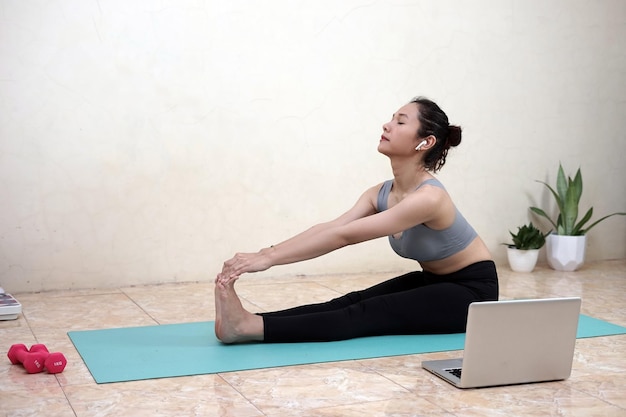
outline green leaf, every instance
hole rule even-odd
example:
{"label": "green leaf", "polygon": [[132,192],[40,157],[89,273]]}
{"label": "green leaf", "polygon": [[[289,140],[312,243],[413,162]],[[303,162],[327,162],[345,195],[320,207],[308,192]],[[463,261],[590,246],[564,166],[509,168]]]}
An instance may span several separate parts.
{"label": "green leaf", "polygon": [[557,206],[559,210],[559,212],[563,212],[563,200],[552,187],[548,184],[544,182],[540,181],[537,181],[545,185],[550,191],[554,197],[557,204]]}
{"label": "green leaf", "polygon": [[[559,168],[557,177],[557,181],[556,185],[557,185],[558,196],[557,200],[561,201],[565,201],[566,197],[566,193],[568,188],[568,184],[561,164],[559,164]],[[562,207],[560,205],[560,211],[562,211]],[[556,199],[556,194],[555,197]]]}
{"label": "green leaf", "polygon": [[578,205],[583,191],[583,185],[581,171],[579,167],[576,174],[572,184],[570,186],[574,188],[575,201],[576,205]]}
{"label": "green leaf", "polygon": [[545,213],[545,211],[539,208],[535,207],[530,207],[531,211],[541,216],[546,218],[554,227],[555,229],[557,228],[557,224]]}
{"label": "green leaf", "polygon": [[581,235],[585,233],[582,229],[582,228],[586,222],[590,219],[593,213],[593,208],[592,206],[578,223],[577,223],[572,232],[572,235],[576,236],[577,235]]}
{"label": "green leaf", "polygon": [[563,227],[565,231],[565,234],[570,235],[572,234],[578,215],[578,203],[577,198],[579,198],[578,191],[575,186],[575,182],[570,182],[565,192],[565,198],[561,212],[563,216]]}
{"label": "green leaf", "polygon": [[626,212],[617,212],[605,216],[601,218],[593,223],[587,228],[583,230],[579,231],[581,235],[586,234],[589,230],[602,221],[612,216],[619,215],[626,215]]}

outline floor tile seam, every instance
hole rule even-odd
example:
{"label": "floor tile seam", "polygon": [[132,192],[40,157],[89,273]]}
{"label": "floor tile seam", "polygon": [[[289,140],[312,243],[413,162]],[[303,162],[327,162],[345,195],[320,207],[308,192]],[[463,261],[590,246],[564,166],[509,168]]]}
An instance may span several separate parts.
{"label": "floor tile seam", "polygon": [[[511,385],[511,387],[518,386],[540,386],[543,384],[553,383],[557,384],[564,389],[575,391],[579,394],[583,395],[575,398],[592,399],[599,399],[607,405],[620,407],[605,400],[597,396],[583,390],[575,387],[568,383],[572,380],[569,377],[568,379],[555,381],[548,381],[525,384],[517,384]],[[566,400],[570,398],[570,396],[562,396],[554,395],[551,402],[552,406],[558,408],[562,407],[561,400]],[[536,399],[535,401],[531,399],[530,402],[537,404],[539,404],[543,402]],[[499,387],[492,387],[495,388],[501,388]],[[527,405],[525,403],[521,405]]]}
{"label": "floor tile seam", "polygon": [[277,284],[283,284],[286,282],[319,282],[330,279],[335,279],[338,277],[344,277],[348,279],[353,279],[364,275],[371,276],[385,276],[389,275],[398,276],[406,273],[412,271],[412,269],[404,270],[406,269],[394,269],[393,270],[354,272],[328,272],[316,274],[288,274],[264,277],[260,278],[259,282],[262,282],[266,280],[275,280]]}
{"label": "floor tile seam", "polygon": [[[369,365],[363,364],[365,368],[366,369],[371,372],[379,376],[397,386],[406,391],[407,394],[410,394],[412,392],[411,389],[404,386],[398,382],[392,379],[385,374],[380,372],[373,367]],[[382,358],[372,358],[372,360],[380,359],[384,359],[384,357]],[[414,356],[412,355],[406,355],[408,356]]]}
{"label": "floor tile seam", "polygon": [[[381,373],[370,367],[368,367],[371,371],[377,374],[391,382],[401,388],[408,392],[405,394],[410,394],[414,393],[419,396],[419,392],[416,393],[409,388],[404,386],[400,383],[395,381],[389,377]],[[446,408],[435,402],[431,401],[430,396],[431,395],[427,395],[421,398],[434,406],[440,410],[453,416],[457,416],[456,413]]]}
{"label": "floor tile seam", "polygon": [[69,298],[87,296],[95,296],[117,294],[121,293],[120,288],[102,287],[94,287],[92,288],[79,288],[61,289],[63,290],[55,289],[26,292],[16,293],[12,293],[17,299],[34,297],[47,296],[50,298]]}
{"label": "floor tile seam", "polygon": [[287,284],[315,284],[326,288],[328,287],[325,283],[328,279],[324,280],[318,280],[320,281],[312,280],[299,280],[279,282],[264,282],[260,281],[252,282],[253,281],[242,282],[241,285],[245,288],[249,287],[264,286],[278,286],[283,287]]}
{"label": "floor tile seam", "polygon": [[124,296],[141,310],[147,316],[157,324],[160,325],[162,324],[158,319],[151,314],[138,303],[140,302],[137,301],[131,296],[125,292],[120,288],[120,293],[124,295]]}
{"label": "floor tile seam", "polygon": [[[241,294],[240,292],[237,292],[238,297],[243,301],[245,301],[250,304],[258,308],[260,313],[268,311],[250,298]],[[329,289],[334,292],[338,295],[343,295],[342,293],[328,286],[318,282],[307,282],[312,283],[317,285],[325,289]],[[259,284],[262,285],[284,285],[282,284]],[[282,310],[282,308],[278,308],[271,311],[278,310]],[[315,302],[311,301],[311,304]],[[289,308],[288,306],[284,308]]]}
{"label": "floor tile seam", "polygon": [[[416,392],[410,388],[406,387],[400,383],[394,380],[390,377],[378,371],[371,366],[367,365],[364,365],[366,369],[388,381],[400,388],[404,391],[401,395],[409,395],[414,394],[419,395],[419,392]],[[434,402],[430,400],[430,395],[420,397],[440,410],[449,414],[452,416],[456,416],[457,414]],[[389,400],[396,398],[401,399],[398,395],[393,395]],[[372,401],[370,402],[384,401],[382,400],[378,400],[376,401]],[[420,356],[418,355],[407,355],[410,356]]]}
{"label": "floor tile seam", "polygon": [[36,342],[36,343],[40,343],[40,342],[27,316],[23,310],[21,313],[21,314],[33,338]]}
{"label": "floor tile seam", "polygon": [[328,284],[328,286],[326,283],[318,282],[319,285],[325,288],[334,292],[339,296],[342,296],[348,294],[340,291],[339,291]]}
{"label": "floor tile seam", "polygon": [[[451,415],[452,416],[458,416],[458,409],[457,411],[453,411],[434,401],[440,400],[438,399],[433,399],[431,394],[426,395],[422,398],[429,403],[437,407],[446,413]],[[454,388],[457,389],[459,388]]]}
{"label": "floor tile seam", "polygon": [[206,284],[209,282],[198,280],[193,280],[191,281],[165,281],[156,283],[134,284],[117,287],[114,289],[124,292],[124,289],[154,288],[172,286],[172,287],[199,284]]}
{"label": "floor tile seam", "polygon": [[[124,296],[129,301],[136,306],[152,320],[157,324],[161,324],[158,320],[149,313],[137,302],[130,296],[121,290],[117,292],[104,293],[92,294],[85,294],[69,295],[65,296],[55,297],[55,299],[89,297],[89,298],[106,296],[111,294]],[[35,326],[31,325],[28,315],[29,315],[28,306],[23,306],[22,312],[21,314],[29,328],[36,340],[35,329],[44,328],[48,328],[61,329],[65,328],[58,327],[44,326]]]}
{"label": "floor tile seam", "polygon": [[[374,404],[381,403],[389,401],[398,400],[402,400],[402,397],[392,396],[390,398],[373,400],[371,401],[357,401],[353,402],[334,405],[325,406],[306,409],[306,411],[316,411],[327,410],[329,411],[337,408],[341,408],[355,406],[359,406],[365,404]],[[421,397],[436,408],[440,412],[444,412],[451,417],[457,417],[457,414],[449,411],[437,404],[429,400],[425,397]]]}
{"label": "floor tile seam", "polygon": [[263,416],[267,416],[268,415],[264,412],[250,399],[240,390],[238,389],[233,385],[226,379],[223,377],[223,373],[217,373],[216,375],[228,386],[256,410]]}
{"label": "floor tile seam", "polygon": [[[69,398],[67,393],[65,390],[65,386],[64,386],[60,384],[61,389],[66,400],[68,405],[72,411],[72,412],[75,417],[79,416],[78,415],[71,402],[70,398]],[[81,385],[85,385],[87,384],[83,384]]]}
{"label": "floor tile seam", "polygon": [[[270,416],[264,410],[260,408],[249,398],[242,392],[222,377],[222,373],[216,374],[225,382],[235,391],[241,395],[244,399],[258,410],[261,414],[265,416]],[[344,403],[339,405],[324,407],[304,408],[304,410],[309,411],[345,406],[362,404],[364,401],[356,401],[353,403]],[[376,371],[366,366],[365,368],[373,373],[381,376],[385,379],[391,382],[405,391],[407,391],[402,394],[410,394],[411,391],[395,382],[390,380]],[[387,400],[391,400],[398,397],[396,395],[392,395],[384,400],[365,401],[367,402],[378,402]],[[315,366],[320,364],[307,364],[306,366]],[[303,409],[298,408],[298,412]]]}
{"label": "floor tile seam", "polygon": [[[605,403],[606,404],[616,407],[623,410],[626,410],[626,408],[625,408],[618,404],[616,404],[602,397],[601,396],[585,390],[584,388],[578,388],[574,386],[570,385],[567,386],[571,389],[571,390],[576,391],[585,395],[599,400]],[[565,384],[566,380],[561,383]]]}

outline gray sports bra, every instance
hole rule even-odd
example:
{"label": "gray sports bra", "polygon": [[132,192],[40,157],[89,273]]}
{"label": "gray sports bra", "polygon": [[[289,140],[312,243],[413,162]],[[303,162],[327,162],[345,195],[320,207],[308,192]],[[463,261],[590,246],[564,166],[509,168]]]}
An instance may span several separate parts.
{"label": "gray sports bra", "polygon": [[[452,225],[446,229],[436,230],[430,228],[423,224],[419,224],[407,230],[403,231],[401,237],[397,239],[389,235],[389,241],[394,251],[400,256],[418,261],[433,261],[446,258],[459,252],[465,248],[473,241],[477,234],[455,206],[456,214],[455,219]],[[392,187],[393,179],[384,182],[378,194],[377,207],[379,212],[386,210],[388,206],[388,197]],[[426,184],[430,184],[445,189],[442,183],[436,179],[429,179],[418,185],[417,189]]]}

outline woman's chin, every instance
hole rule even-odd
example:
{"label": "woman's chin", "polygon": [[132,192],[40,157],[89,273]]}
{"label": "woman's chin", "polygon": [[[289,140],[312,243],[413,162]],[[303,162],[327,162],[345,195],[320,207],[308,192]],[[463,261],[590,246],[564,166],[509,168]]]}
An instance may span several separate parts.
{"label": "woman's chin", "polygon": [[388,150],[386,149],[385,142],[383,142],[381,141],[378,146],[377,151],[382,154],[388,156]]}

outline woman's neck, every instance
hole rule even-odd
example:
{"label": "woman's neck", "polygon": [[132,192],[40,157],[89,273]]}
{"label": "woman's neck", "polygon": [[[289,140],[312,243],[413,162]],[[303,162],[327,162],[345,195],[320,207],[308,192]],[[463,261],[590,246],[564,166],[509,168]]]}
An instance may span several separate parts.
{"label": "woman's neck", "polygon": [[392,171],[394,176],[394,185],[395,191],[401,194],[405,194],[414,191],[417,186],[427,179],[432,178],[431,174],[425,170],[423,164],[416,162],[414,158],[408,159],[399,159],[395,158],[391,160]]}

